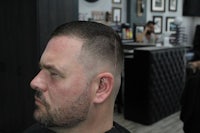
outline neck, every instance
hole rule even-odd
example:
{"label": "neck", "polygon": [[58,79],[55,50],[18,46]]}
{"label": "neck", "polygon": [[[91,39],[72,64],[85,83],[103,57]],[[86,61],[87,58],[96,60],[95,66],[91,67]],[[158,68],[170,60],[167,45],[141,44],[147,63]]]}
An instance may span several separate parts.
{"label": "neck", "polygon": [[109,130],[113,127],[113,107],[106,108],[98,107],[100,108],[96,107],[95,108],[94,110],[89,112],[88,115],[89,113],[87,120],[86,120],[75,127],[69,128],[53,128],[51,129],[57,133],[79,133],[77,132],[86,133],[103,133]]}

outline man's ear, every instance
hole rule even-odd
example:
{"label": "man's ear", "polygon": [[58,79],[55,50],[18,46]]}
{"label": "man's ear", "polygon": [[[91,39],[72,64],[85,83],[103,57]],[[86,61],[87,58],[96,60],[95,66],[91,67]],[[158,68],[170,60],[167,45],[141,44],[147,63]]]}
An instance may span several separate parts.
{"label": "man's ear", "polygon": [[111,94],[113,89],[114,83],[114,78],[112,74],[110,73],[102,73],[97,76],[97,80],[96,80],[98,85],[95,91],[95,94],[94,103],[101,103],[105,101]]}

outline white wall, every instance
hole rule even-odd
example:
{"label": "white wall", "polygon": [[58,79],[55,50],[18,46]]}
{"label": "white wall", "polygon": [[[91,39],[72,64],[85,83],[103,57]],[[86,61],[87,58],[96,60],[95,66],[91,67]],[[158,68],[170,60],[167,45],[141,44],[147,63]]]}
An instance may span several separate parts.
{"label": "white wall", "polygon": [[191,45],[192,45],[193,39],[194,39],[194,35],[196,28],[197,23],[199,26],[200,24],[200,17],[183,17],[183,24],[184,24],[186,29],[186,33],[188,36],[188,44]]}
{"label": "white wall", "polygon": [[[99,0],[96,2],[91,3],[87,2],[84,0],[79,0],[79,16],[80,14],[82,15],[84,14],[85,15],[84,20],[89,20],[87,19],[92,17],[91,12],[94,11],[102,11],[106,12],[107,11],[112,12],[112,7],[120,7],[122,10],[122,23],[125,22],[126,22],[126,0],[120,0],[123,2],[120,4],[114,4],[113,5],[112,0]],[[81,17],[81,21],[82,19],[84,17]]]}
{"label": "white wall", "polygon": [[85,18],[83,19],[87,20],[92,17],[91,12],[94,11],[106,11],[104,12],[108,11],[111,11],[112,4],[111,0],[98,0],[97,2],[93,2],[89,3],[91,2],[87,2],[84,0],[79,0],[79,15],[82,14],[86,15],[85,16]]}

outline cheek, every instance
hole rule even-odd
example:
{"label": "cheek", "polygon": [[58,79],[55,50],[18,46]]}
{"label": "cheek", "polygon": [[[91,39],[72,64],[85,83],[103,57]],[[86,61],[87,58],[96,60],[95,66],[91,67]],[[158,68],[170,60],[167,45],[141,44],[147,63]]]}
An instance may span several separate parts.
{"label": "cheek", "polygon": [[49,85],[49,99],[52,104],[56,106],[57,104],[58,106],[67,103],[65,102],[69,102],[73,101],[79,97],[82,92],[83,92],[85,88],[86,90],[86,83],[80,80],[73,80],[73,82],[66,81],[58,82],[57,83],[53,82]]}

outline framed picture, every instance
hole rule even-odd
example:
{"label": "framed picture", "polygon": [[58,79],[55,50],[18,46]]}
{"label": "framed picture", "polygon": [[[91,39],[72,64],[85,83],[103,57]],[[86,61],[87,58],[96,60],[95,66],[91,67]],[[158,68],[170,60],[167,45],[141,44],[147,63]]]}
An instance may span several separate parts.
{"label": "framed picture", "polygon": [[145,26],[143,25],[134,23],[133,26],[133,40],[136,42],[138,35],[139,35],[145,30]]}
{"label": "framed picture", "polygon": [[121,4],[121,0],[113,0],[111,1],[115,4]]}
{"label": "framed picture", "polygon": [[178,2],[177,4],[178,1],[176,0],[169,0],[169,11],[173,11],[173,12],[177,11],[177,6]]}
{"label": "framed picture", "polygon": [[137,34],[139,34],[143,32],[144,30],[144,26],[142,25],[137,25],[135,29]]}
{"label": "framed picture", "polygon": [[154,12],[165,12],[165,0],[151,0],[151,11]]}
{"label": "framed picture", "polygon": [[167,17],[166,20],[166,32],[170,32],[175,33],[176,31],[176,24],[174,23],[175,17]]}
{"label": "framed picture", "polygon": [[115,7],[113,7],[112,10],[113,22],[121,22],[121,8]]}
{"label": "framed picture", "polygon": [[162,32],[163,20],[162,16],[153,16],[153,20],[155,23],[154,30],[155,34],[161,34]]}

